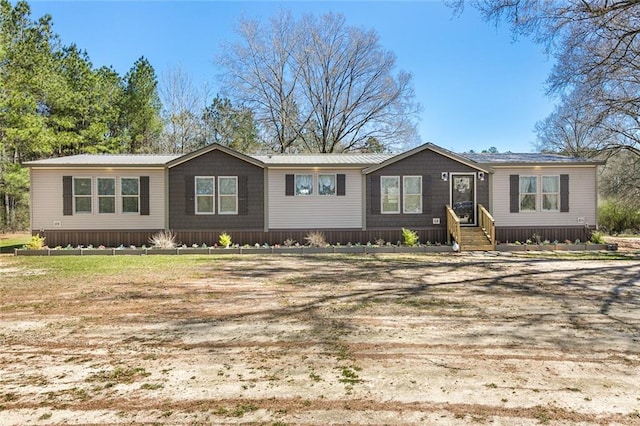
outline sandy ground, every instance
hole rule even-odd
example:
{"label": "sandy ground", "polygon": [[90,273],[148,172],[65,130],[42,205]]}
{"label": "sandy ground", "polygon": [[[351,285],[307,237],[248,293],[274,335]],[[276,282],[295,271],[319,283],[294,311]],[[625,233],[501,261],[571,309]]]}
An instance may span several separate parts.
{"label": "sandy ground", "polygon": [[[100,282],[34,282],[18,287],[2,284],[0,335],[0,424],[262,424],[269,425],[386,424],[483,424],[513,425],[640,424],[640,260],[545,260],[507,256],[461,254],[442,256],[297,256],[240,257],[204,262],[198,275],[177,280],[104,280]],[[27,274],[47,274],[43,271],[11,268],[6,256],[0,260],[3,282]]]}

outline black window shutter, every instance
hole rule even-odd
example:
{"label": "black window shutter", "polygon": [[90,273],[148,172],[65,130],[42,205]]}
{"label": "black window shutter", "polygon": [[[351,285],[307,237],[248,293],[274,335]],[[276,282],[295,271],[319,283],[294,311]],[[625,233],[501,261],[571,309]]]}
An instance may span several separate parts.
{"label": "black window shutter", "polygon": [[518,213],[519,211],[520,200],[519,185],[519,175],[510,175],[510,213]]}
{"label": "black window shutter", "polygon": [[429,214],[433,211],[431,209],[432,205],[430,201],[431,191],[431,175],[422,176],[422,214]]}
{"label": "black window shutter", "polygon": [[195,195],[194,180],[194,176],[184,176],[185,184],[185,215],[195,215]]}
{"label": "black window shutter", "polygon": [[63,176],[63,215],[73,215],[73,199],[72,180],[72,176]]}
{"label": "black window shutter", "polygon": [[337,174],[336,182],[337,192],[337,196],[345,196],[346,194],[346,175],[344,174]]}
{"label": "black window shutter", "polygon": [[149,176],[140,176],[139,180],[140,184],[140,215],[150,215],[150,199],[149,180]]}
{"label": "black window shutter", "polygon": [[294,196],[295,190],[295,175],[291,174],[286,174],[285,179],[285,195],[288,196]]}
{"label": "black window shutter", "polygon": [[560,177],[560,212],[569,212],[569,175],[563,173]]}
{"label": "black window shutter", "polygon": [[380,197],[381,197],[380,180],[379,176],[372,175],[370,178],[370,202],[371,214],[378,215],[376,214],[381,214]]}
{"label": "black window shutter", "polygon": [[238,176],[238,215],[248,215],[248,176]]}

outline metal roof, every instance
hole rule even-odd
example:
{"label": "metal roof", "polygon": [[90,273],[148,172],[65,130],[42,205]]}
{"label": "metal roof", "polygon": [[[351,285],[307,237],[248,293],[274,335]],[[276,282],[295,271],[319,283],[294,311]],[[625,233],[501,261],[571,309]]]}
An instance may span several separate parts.
{"label": "metal roof", "polygon": [[251,156],[269,166],[364,166],[378,164],[394,156],[394,154],[364,153],[347,153],[343,154],[284,154],[262,155]]}
{"label": "metal roof", "polygon": [[563,155],[546,153],[465,153],[461,155],[480,164],[502,165],[527,164],[605,164],[598,160],[567,156]]}
{"label": "metal roof", "polygon": [[72,156],[54,158],[25,162],[24,164],[28,166],[106,166],[112,167],[116,166],[164,166],[169,162],[181,156],[174,154],[166,154],[162,155],[152,154],[81,154]]}
{"label": "metal roof", "polygon": [[[426,144],[413,150],[400,154],[360,153],[328,154],[275,154],[247,155],[239,154],[248,161],[254,160],[270,167],[359,167],[378,168],[411,155],[418,149],[433,149],[440,148],[430,144]],[[172,154],[85,154],[32,161],[23,164],[32,167],[91,167],[95,166],[108,167],[161,167],[173,164],[181,159],[187,160],[200,151],[186,155]],[[572,157],[555,154],[539,153],[466,153],[462,154],[448,153],[458,161],[466,160],[479,166],[544,165],[592,165],[605,164],[600,160]],[[224,149],[219,147],[209,147],[206,149]],[[445,151],[440,149],[436,152]]]}

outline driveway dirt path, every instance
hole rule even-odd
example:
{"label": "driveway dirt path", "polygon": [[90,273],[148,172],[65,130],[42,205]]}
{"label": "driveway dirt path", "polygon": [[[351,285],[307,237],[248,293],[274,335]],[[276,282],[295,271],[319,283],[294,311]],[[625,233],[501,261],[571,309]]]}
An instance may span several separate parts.
{"label": "driveway dirt path", "polygon": [[0,259],[2,301],[0,307],[0,421],[3,425],[40,424],[261,424],[269,425],[394,424],[640,424],[640,260],[543,259],[464,254],[441,256],[289,256],[204,258],[194,274],[179,278],[152,279],[148,276],[61,282],[47,281],[47,269],[17,267],[9,258]]}

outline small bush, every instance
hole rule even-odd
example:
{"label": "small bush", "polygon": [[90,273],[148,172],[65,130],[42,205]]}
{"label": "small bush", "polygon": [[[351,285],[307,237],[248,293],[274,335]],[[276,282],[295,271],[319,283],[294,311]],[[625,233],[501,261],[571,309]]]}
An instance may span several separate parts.
{"label": "small bush", "polygon": [[228,233],[224,232],[225,233],[220,234],[219,238],[219,242],[220,246],[227,248],[231,246],[232,242],[232,238],[231,237]]}
{"label": "small bush", "polygon": [[407,246],[414,246],[418,245],[419,241],[419,237],[417,233],[417,232],[404,228],[402,228],[402,230],[403,244]]}
{"label": "small bush", "polygon": [[591,233],[591,237],[590,241],[595,244],[604,244],[606,243],[604,237],[602,233],[598,231],[595,231]]}
{"label": "small bush", "polygon": [[287,247],[292,247],[296,245],[296,240],[295,240],[291,238],[287,238],[283,243],[284,246]]}
{"label": "small bush", "polygon": [[314,247],[325,247],[327,244],[325,237],[325,236],[322,232],[316,231],[312,231],[314,232],[309,232],[305,238],[305,240],[309,246]]}
{"label": "small bush", "polygon": [[150,245],[154,248],[165,249],[172,249],[176,248],[175,236],[172,231],[160,231],[152,236],[149,240]]}
{"label": "small bush", "polygon": [[42,237],[38,234],[32,236],[30,241],[25,244],[24,247],[26,249],[36,250],[43,249],[44,247],[45,237]]}

